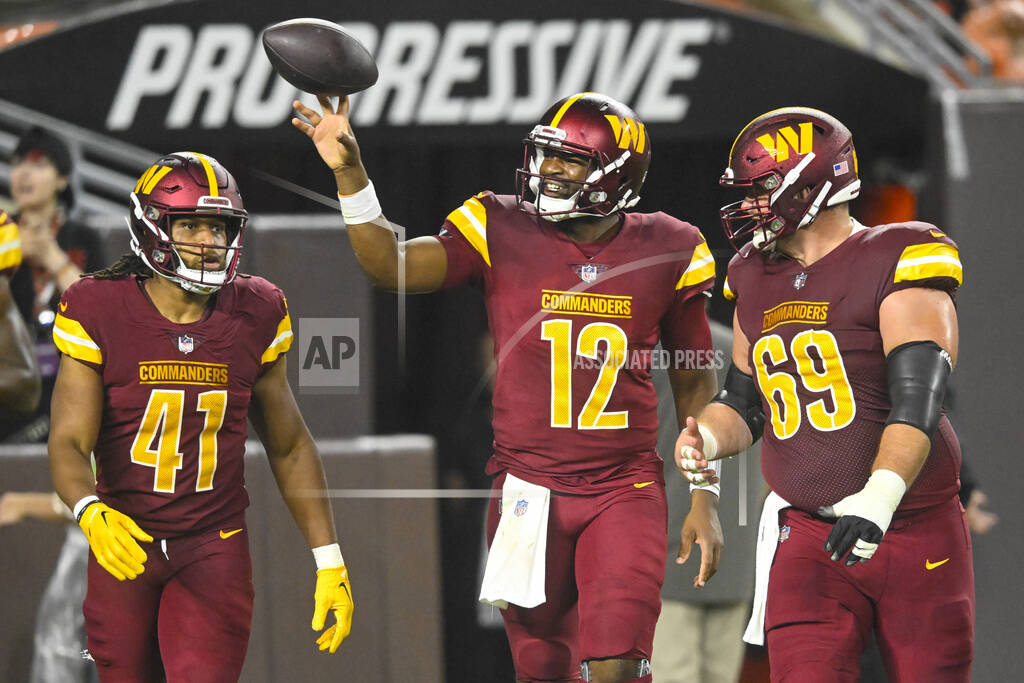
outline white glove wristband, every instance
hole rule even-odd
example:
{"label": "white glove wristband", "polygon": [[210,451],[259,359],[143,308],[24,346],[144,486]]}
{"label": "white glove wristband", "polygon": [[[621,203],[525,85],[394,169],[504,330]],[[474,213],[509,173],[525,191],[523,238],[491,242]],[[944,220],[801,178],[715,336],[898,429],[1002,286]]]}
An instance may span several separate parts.
{"label": "white glove wristband", "polygon": [[100,502],[99,496],[94,495],[90,495],[82,498],[75,505],[73,511],[73,515],[76,522],[80,520],[85,507],[94,502]]}
{"label": "white glove wristband", "polygon": [[895,472],[885,469],[878,469],[871,474],[862,491],[864,498],[863,509],[848,512],[868,519],[878,525],[884,534],[891,521],[893,515],[906,491],[906,484],[903,478]]}
{"label": "white glove wristband", "polygon": [[[704,443],[703,451],[705,458],[709,460],[709,469],[713,470],[717,476],[721,476],[721,460],[712,460],[717,454],[718,448],[717,439],[710,429],[699,423],[698,428]],[[715,484],[690,484],[690,492],[697,490],[701,490],[710,492],[717,496],[720,496],[720,482]]]}
{"label": "white glove wristband", "polygon": [[329,545],[320,546],[312,549],[312,551],[318,572],[321,569],[334,568],[344,565],[344,561],[340,550],[340,546],[337,542]]}
{"label": "white glove wristband", "polygon": [[338,195],[340,207],[346,224],[351,225],[369,223],[382,214],[382,210],[374,189],[374,184],[370,180],[368,185],[353,195]]}

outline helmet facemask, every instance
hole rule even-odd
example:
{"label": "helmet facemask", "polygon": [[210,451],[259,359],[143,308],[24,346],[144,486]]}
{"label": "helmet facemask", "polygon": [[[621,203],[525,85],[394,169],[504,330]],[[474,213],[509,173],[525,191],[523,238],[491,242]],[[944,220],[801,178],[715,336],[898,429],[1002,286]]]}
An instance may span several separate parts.
{"label": "helmet facemask", "polygon": [[[196,208],[173,208],[163,209],[153,204],[143,206],[134,192],[130,194],[132,217],[126,219],[131,229],[134,217],[136,227],[144,227],[146,234],[142,244],[135,228],[130,230],[132,251],[142,259],[153,272],[175,283],[187,292],[199,294],[212,294],[234,279],[237,269],[246,220],[245,212],[232,209],[230,201],[221,197],[201,197]],[[220,218],[226,222],[228,244],[219,245],[174,241],[171,228],[174,221],[180,218],[204,216]],[[224,252],[224,268],[217,270],[210,270],[189,268],[178,249],[183,247],[198,254],[201,263],[212,252]]]}
{"label": "helmet facemask", "polygon": [[[517,170],[517,193],[520,209],[553,222],[582,217],[604,217],[635,205],[641,198],[630,188],[622,189],[630,180],[620,171],[631,155],[630,149],[622,149],[620,154],[613,160],[597,149],[567,141],[566,131],[556,127],[537,125],[524,141],[524,159],[522,167]],[[584,180],[571,180],[563,177],[541,174],[541,166],[549,149],[590,159]],[[561,184],[578,186],[577,190],[568,197],[554,197],[543,193],[542,185],[547,180]],[[527,189],[535,200],[532,208],[527,202]]]}

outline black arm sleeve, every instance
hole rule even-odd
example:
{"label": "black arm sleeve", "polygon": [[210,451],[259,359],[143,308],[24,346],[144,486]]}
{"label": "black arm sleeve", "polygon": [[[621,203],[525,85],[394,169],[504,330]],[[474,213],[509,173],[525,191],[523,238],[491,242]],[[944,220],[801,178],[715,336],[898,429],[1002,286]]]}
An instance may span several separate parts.
{"label": "black arm sleeve", "polygon": [[897,346],[887,355],[887,383],[892,408],[886,424],[902,423],[916,427],[931,438],[937,429],[942,412],[942,403],[951,369],[950,355],[933,341],[914,341]]}
{"label": "black arm sleeve", "polygon": [[763,435],[765,420],[760,394],[754,384],[753,377],[742,372],[732,363],[728,369],[724,384],[724,388],[712,399],[712,403],[723,403],[737,412],[747,425],[753,439],[752,443],[756,443]]}

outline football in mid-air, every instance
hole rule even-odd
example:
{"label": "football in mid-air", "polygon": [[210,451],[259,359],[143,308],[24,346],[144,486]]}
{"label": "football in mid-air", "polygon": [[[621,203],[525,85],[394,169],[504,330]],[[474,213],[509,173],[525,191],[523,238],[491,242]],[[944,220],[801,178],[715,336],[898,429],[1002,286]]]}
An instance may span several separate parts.
{"label": "football in mid-air", "polygon": [[263,30],[262,42],[269,59],[277,73],[290,83],[303,91],[320,95],[347,95],[361,91],[373,85],[379,76],[377,66],[371,54],[357,38],[338,24],[315,18],[297,18],[272,25]]}

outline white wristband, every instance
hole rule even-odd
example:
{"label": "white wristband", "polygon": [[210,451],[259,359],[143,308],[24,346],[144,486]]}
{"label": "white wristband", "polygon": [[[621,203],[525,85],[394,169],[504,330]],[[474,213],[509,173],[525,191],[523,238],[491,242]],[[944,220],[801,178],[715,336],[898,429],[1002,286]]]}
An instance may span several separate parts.
{"label": "white wristband", "polygon": [[340,546],[337,542],[329,545],[320,546],[312,549],[312,551],[318,571],[322,569],[335,568],[344,565],[344,561],[340,550]]}
{"label": "white wristband", "polygon": [[[717,439],[710,429],[699,423],[698,428],[704,443],[703,451],[705,458],[709,460],[709,464],[708,469],[714,470],[717,476],[721,476],[721,460],[712,460],[717,454],[718,448]],[[690,484],[690,492],[701,490],[710,492],[717,496],[720,496],[720,482],[715,484]]]}
{"label": "white wristband", "polygon": [[711,430],[702,424],[698,424],[698,430],[702,437],[704,443],[703,452],[706,459],[710,461],[716,458],[718,450],[718,446],[717,439]]}
{"label": "white wristband", "polygon": [[91,503],[100,501],[99,497],[95,495],[90,495],[82,498],[75,505],[73,511],[73,516],[76,521],[80,520],[84,508]]}
{"label": "white wristband", "polygon": [[374,184],[370,180],[368,185],[354,194],[346,196],[338,195],[340,207],[346,224],[351,225],[369,223],[382,214],[382,210],[374,189]]}

